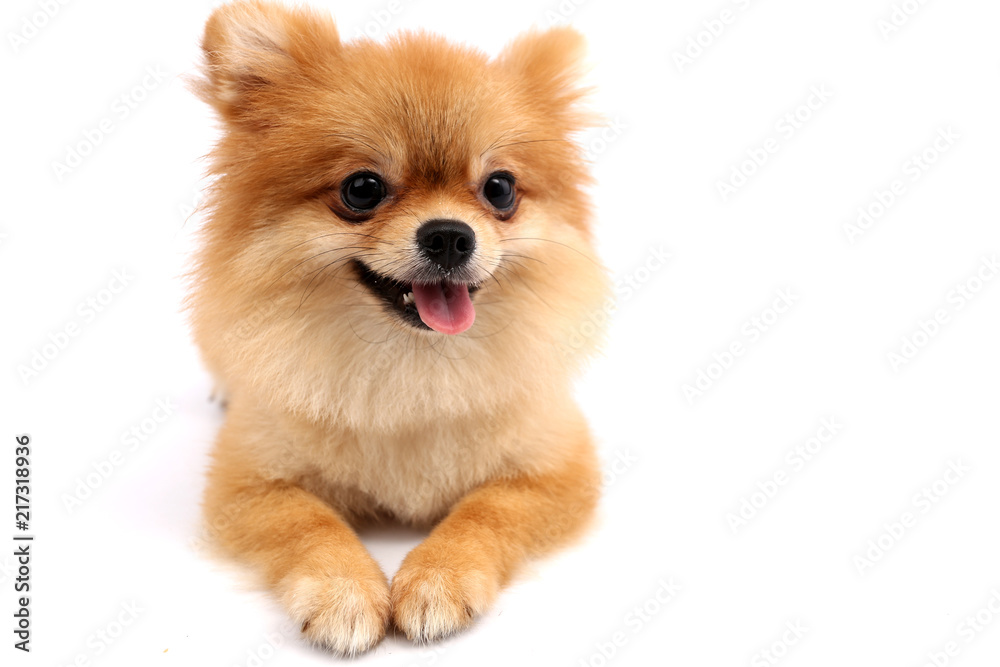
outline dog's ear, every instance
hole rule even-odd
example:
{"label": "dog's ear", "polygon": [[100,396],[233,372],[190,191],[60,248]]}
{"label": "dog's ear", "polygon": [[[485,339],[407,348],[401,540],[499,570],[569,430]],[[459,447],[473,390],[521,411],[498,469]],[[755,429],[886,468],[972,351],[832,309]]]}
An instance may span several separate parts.
{"label": "dog's ear", "polygon": [[544,31],[528,32],[518,37],[503,50],[497,60],[499,66],[522,81],[533,101],[548,108],[544,110],[563,118],[589,90],[580,85],[584,72],[585,40],[580,33],[570,27],[557,27]]}
{"label": "dog's ear", "polygon": [[226,121],[265,126],[269,120],[260,115],[271,95],[285,86],[296,86],[308,80],[311,71],[328,65],[340,50],[341,44],[335,24],[329,16],[323,16],[306,9],[292,9],[259,0],[233,2],[215,10],[207,22],[202,44],[204,54],[203,79],[195,84],[201,98],[213,106]]}

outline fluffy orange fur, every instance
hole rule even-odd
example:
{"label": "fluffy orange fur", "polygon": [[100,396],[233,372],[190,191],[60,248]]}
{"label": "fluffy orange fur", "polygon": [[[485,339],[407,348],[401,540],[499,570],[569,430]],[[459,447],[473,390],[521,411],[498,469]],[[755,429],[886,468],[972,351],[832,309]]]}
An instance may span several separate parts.
{"label": "fluffy orange fur", "polygon": [[[573,135],[590,123],[578,81],[582,38],[567,27],[525,34],[494,58],[427,33],[401,33],[382,43],[340,40],[333,20],[314,12],[258,2],[238,2],[214,11],[204,34],[205,67],[197,92],[216,109],[225,129],[211,157],[214,176],[189,301],[194,334],[207,364],[228,396],[227,420],[218,437],[204,501],[206,525],[216,541],[262,576],[310,640],[347,655],[368,649],[382,638],[390,620],[412,640],[433,640],[465,627],[486,609],[521,563],[581,533],[598,499],[599,475],[588,427],[572,399],[572,378],[599,342],[589,323],[609,295],[606,276],[593,257],[586,167]],[[467,332],[451,336],[402,323],[357,277],[350,261],[357,258],[388,277],[414,256],[414,232],[424,221],[442,218],[464,221],[476,232],[476,322]],[[353,529],[371,518],[434,526],[428,537],[408,555],[390,584]],[[339,184],[357,171],[377,173],[394,193],[363,223],[343,216]],[[479,191],[484,176],[499,169],[516,177],[518,204],[513,216],[503,220],[484,204]]]}

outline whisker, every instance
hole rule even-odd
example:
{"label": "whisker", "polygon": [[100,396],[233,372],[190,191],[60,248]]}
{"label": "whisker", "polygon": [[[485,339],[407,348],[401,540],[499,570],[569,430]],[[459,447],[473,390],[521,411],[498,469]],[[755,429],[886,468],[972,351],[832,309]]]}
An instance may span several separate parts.
{"label": "whisker", "polygon": [[[323,136],[326,137],[337,137],[349,139],[367,147],[384,159],[388,160],[386,154],[382,151],[363,140],[357,136],[340,133],[329,133]],[[373,141],[368,137],[362,137],[371,141]]]}
{"label": "whisker", "polygon": [[[268,290],[272,287],[282,278],[303,264],[323,255],[344,250],[371,250],[364,246],[342,246],[319,252],[305,259],[298,262],[283,272],[267,285],[264,290]],[[304,275],[310,275],[310,272]]]}
{"label": "whisker", "polygon": [[279,258],[286,253],[307,243],[332,236],[343,235],[352,235],[368,237],[379,242],[387,242],[379,237],[369,234],[358,232],[330,232],[306,240],[291,246],[274,257],[271,263],[272,265]]}
{"label": "whisker", "polygon": [[549,142],[554,142],[573,143],[572,141],[564,139],[535,139],[533,140],[526,140],[511,142],[494,146],[493,149],[500,149],[511,146],[534,143]]}
{"label": "whisker", "polygon": [[564,243],[550,239],[538,237],[512,237],[514,238],[501,239],[500,242],[508,242],[520,240],[539,241],[552,243],[569,249],[579,254],[597,266],[601,265],[594,259],[578,249]]}
{"label": "whisker", "polygon": [[293,314],[297,313],[305,302],[318,288],[321,282],[316,284],[316,287],[310,290],[310,286],[330,267],[354,258],[360,256],[364,256],[364,253],[354,253],[348,256],[336,259],[314,271],[310,272],[313,276],[307,284],[303,291],[303,296]]}
{"label": "whisker", "polygon": [[353,323],[349,318],[348,321],[349,326],[356,337],[361,340],[371,345],[380,345],[386,343],[393,337],[389,335],[384,339],[380,341],[372,341],[365,338],[358,334],[356,330],[353,325]]}
{"label": "whisker", "polygon": [[514,253],[503,253],[500,258],[501,260],[506,259],[510,257],[515,257],[532,260],[540,263],[547,266],[547,263],[537,258],[526,255]]}
{"label": "whisker", "polygon": [[505,140],[508,138],[512,138],[518,136],[524,136],[528,133],[524,131],[517,131],[511,130],[503,133],[480,154],[481,157],[491,150],[497,147],[500,142]]}
{"label": "whisker", "polygon": [[[500,333],[509,328],[513,321],[508,321],[506,325],[497,330],[493,332],[481,335],[466,335],[467,338],[475,339],[479,339],[488,338],[496,335]],[[478,304],[481,305],[488,305],[486,304]]]}

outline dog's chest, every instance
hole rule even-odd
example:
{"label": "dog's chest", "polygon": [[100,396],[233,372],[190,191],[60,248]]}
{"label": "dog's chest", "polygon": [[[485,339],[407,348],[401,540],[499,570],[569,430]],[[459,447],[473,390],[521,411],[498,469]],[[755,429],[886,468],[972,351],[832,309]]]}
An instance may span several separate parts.
{"label": "dog's chest", "polygon": [[502,438],[483,437],[485,433],[458,429],[439,430],[390,435],[340,435],[326,439],[325,446],[313,448],[309,451],[310,467],[318,473],[316,481],[325,487],[325,495],[333,502],[352,512],[365,513],[376,510],[389,511],[403,521],[424,522],[439,518],[462,496],[480,484],[505,472],[511,458]]}

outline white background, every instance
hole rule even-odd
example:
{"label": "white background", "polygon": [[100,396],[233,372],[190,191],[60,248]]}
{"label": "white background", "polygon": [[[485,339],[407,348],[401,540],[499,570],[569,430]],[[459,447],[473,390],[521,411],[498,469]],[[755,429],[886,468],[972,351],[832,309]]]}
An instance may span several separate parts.
{"label": "white background", "polygon": [[[606,352],[578,387],[608,470],[599,526],[581,544],[529,567],[473,630],[428,648],[391,636],[358,662],[382,665],[769,665],[766,649],[783,665],[925,665],[987,666],[1000,661],[1000,455],[998,451],[1000,284],[983,262],[1000,254],[998,203],[1000,4],[986,0],[907,2],[891,32],[892,0],[643,3],[602,0],[545,4],[403,1],[385,28],[371,22],[388,0],[329,4],[345,34],[425,27],[494,52],[521,30],[555,21],[573,23],[589,39],[596,106],[616,128],[587,134],[597,177],[599,255],[623,287]],[[32,654],[13,650],[13,547],[0,547],[2,663],[39,665],[307,665],[336,660],[297,641],[276,604],[248,585],[239,571],[208,556],[198,543],[198,507],[207,452],[222,419],[180,313],[182,274],[199,219],[185,220],[197,201],[215,122],[179,78],[194,72],[201,30],[213,3],[68,2],[47,19],[35,0],[7,0],[0,19],[4,102],[0,259],[3,302],[2,541],[13,545],[13,436],[32,436]],[[421,535],[389,528],[362,536],[390,574]],[[70,511],[64,501],[117,449],[124,453],[111,475]],[[53,168],[108,118],[112,130],[61,180]],[[843,425],[803,466],[786,457],[816,434],[825,418]],[[863,206],[876,212],[896,179],[900,193],[860,235],[846,232]],[[737,169],[753,173],[724,201],[718,189]],[[701,371],[716,378],[692,401],[683,392]],[[794,304],[775,320],[768,311],[782,289]],[[35,377],[19,371],[44,350],[51,356]],[[132,452],[121,439],[134,427],[150,431]],[[163,423],[151,422],[158,399],[176,405]],[[102,292],[123,269],[130,278],[119,294]],[[80,329],[60,348],[46,347],[73,323]],[[672,256],[665,266],[648,270],[660,250]],[[920,345],[900,364],[905,338]],[[723,353],[735,342],[744,346],[731,363]],[[86,301],[111,296],[93,316]],[[752,339],[755,316],[771,323]],[[661,581],[681,588],[668,602]],[[967,471],[944,482],[950,464]],[[122,117],[122,94],[136,105]],[[926,325],[941,310],[944,324]]]}

